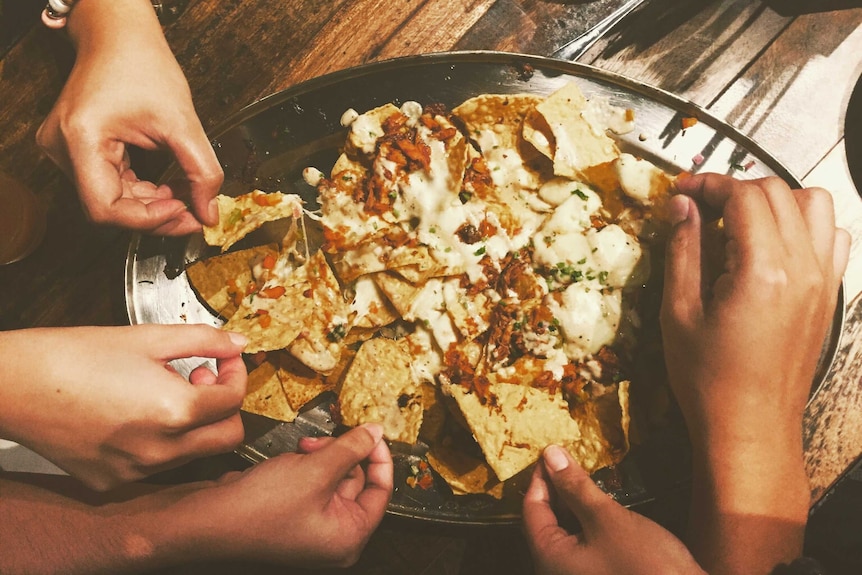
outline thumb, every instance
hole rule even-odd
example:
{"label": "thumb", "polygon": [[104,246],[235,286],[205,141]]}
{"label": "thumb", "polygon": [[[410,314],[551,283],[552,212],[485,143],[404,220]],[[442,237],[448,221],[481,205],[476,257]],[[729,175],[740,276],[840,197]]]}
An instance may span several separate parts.
{"label": "thumb", "polygon": [[688,196],[680,194],[673,197],[669,202],[670,219],[673,226],[666,249],[665,275],[661,311],[661,321],[663,330],[681,322],[687,323],[692,318],[702,315],[701,283],[702,279],[701,256],[701,217],[695,202]]}
{"label": "thumb", "polygon": [[549,445],[543,453],[543,461],[550,480],[560,500],[574,513],[581,525],[586,536],[594,532],[602,517],[606,516],[609,506],[619,505],[610,496],[597,486],[585,470],[576,463],[568,451],[556,445]]}

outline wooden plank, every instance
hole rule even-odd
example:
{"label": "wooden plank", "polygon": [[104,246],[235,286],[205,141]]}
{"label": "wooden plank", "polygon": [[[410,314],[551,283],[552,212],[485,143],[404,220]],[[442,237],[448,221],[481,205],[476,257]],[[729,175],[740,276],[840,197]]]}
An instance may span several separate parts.
{"label": "wooden plank", "polygon": [[807,174],[842,138],[844,112],[849,95],[860,73],[859,56],[862,52],[862,8],[841,11],[839,19],[832,12],[799,16],[709,109],[755,139],[798,175]]}
{"label": "wooden plank", "polygon": [[258,96],[274,92],[307,79],[360,64],[389,58],[450,49],[457,41],[489,8],[493,0],[462,1],[454,3],[443,0],[426,0],[422,2],[389,2],[385,0],[357,0],[345,4],[339,12],[318,31],[314,41],[292,56],[293,63],[281,77],[277,76]]}
{"label": "wooden plank", "polygon": [[580,35],[623,4],[625,0],[595,0],[588,2],[526,2],[515,0],[497,0],[487,12],[454,47],[459,50],[496,50],[545,55],[550,55],[569,41]]}
{"label": "wooden plank", "polygon": [[820,501],[839,477],[851,466],[859,455],[858,446],[862,446],[862,422],[858,416],[862,411],[862,388],[859,384],[859,377],[862,372],[862,294],[862,203],[849,174],[843,140],[802,180],[807,187],[818,186],[830,190],[834,197],[837,224],[849,231],[854,239],[844,283],[847,303],[846,326],[833,367],[823,387],[806,410],[804,421],[805,461],[814,502]]}
{"label": "wooden plank", "polygon": [[624,20],[613,33],[598,43],[579,60],[630,77],[675,93],[704,107],[708,106],[787,25],[792,19],[780,16],[760,3],[746,0],[726,0],[709,4],[653,0]]}
{"label": "wooden plank", "polygon": [[845,277],[845,288],[848,294],[847,301],[852,300],[862,292],[862,201],[855,187],[849,172],[843,139],[806,177],[802,181],[806,187],[821,187],[832,192],[835,209],[837,225],[846,229],[854,239],[851,249],[850,262]]}
{"label": "wooden plank", "polygon": [[860,388],[860,370],[862,366],[862,298],[857,298],[849,306],[839,349],[834,363],[823,389],[817,393],[805,411],[803,422],[803,441],[806,465],[812,496],[812,504],[818,503],[843,474],[853,465],[860,455],[859,447],[862,443],[862,395]]}
{"label": "wooden plank", "polygon": [[[317,33],[331,20],[336,21],[348,6],[358,4],[349,0],[316,0],[286,3],[275,0],[235,0],[220,2],[208,0],[192,4],[176,23],[166,29],[166,37],[188,79],[198,113],[205,128],[209,129],[226,117],[263,96],[274,79],[297,81],[290,71],[297,65],[297,55],[318,42]],[[338,38],[328,37],[326,41],[339,46],[351,39],[349,35]]]}

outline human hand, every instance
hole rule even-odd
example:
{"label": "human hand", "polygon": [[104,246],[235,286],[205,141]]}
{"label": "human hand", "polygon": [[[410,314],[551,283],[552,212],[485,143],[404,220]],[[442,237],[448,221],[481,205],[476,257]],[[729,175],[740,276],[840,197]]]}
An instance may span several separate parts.
{"label": "human hand", "polygon": [[[668,245],[661,321],[669,381],[686,420],[693,448],[692,497],[688,545],[701,564],[712,574],[769,573],[778,563],[791,561],[800,555],[811,498],[802,454],[802,419],[820,352],[835,309],[839,286],[848,258],[850,238],[844,230],[836,229],[831,194],[819,188],[792,190],[778,178],[742,181],[715,174],[703,174],[678,181],[679,194],[669,202],[674,227]],[[723,268],[715,274],[701,264],[702,215],[694,201],[723,213],[724,237]]]}
{"label": "human hand", "polygon": [[204,491],[207,525],[220,524],[218,532],[205,528],[200,529],[211,536],[205,555],[261,560],[298,566],[345,567],[355,563],[368,540],[383,517],[393,489],[393,465],[391,455],[378,424],[366,424],[353,429],[338,438],[302,438],[299,453],[283,454],[265,461],[240,474],[231,475],[221,480],[217,493],[210,490]]}
{"label": "human hand", "polygon": [[[103,490],[182,464],[194,458],[229,451],[244,438],[239,410],[246,388],[246,370],[241,355],[245,342],[243,337],[204,325],[142,325],[129,327],[87,327],[34,329],[0,332],[0,348],[4,351],[0,371],[0,436],[28,446],[92,488]],[[211,357],[217,359],[217,375],[204,366],[194,369],[186,381],[169,366],[169,360],[192,357]]]}
{"label": "human hand", "polygon": [[[623,507],[598,487],[566,450],[552,445],[545,449],[542,460],[536,467],[524,499],[523,510],[524,527],[538,575],[601,575],[704,574],[683,544],[668,531],[645,517]],[[575,514],[582,528],[582,533],[570,533],[560,525],[558,517],[553,508],[555,500]]]}
{"label": "human hand", "polygon": [[[680,180],[677,185],[681,194],[673,198],[670,205],[675,225],[669,241],[661,322],[670,383],[683,412],[696,445],[712,442],[741,445],[759,441],[799,443],[802,415],[820,352],[835,308],[839,287],[848,257],[850,238],[844,230],[836,229],[831,194],[819,188],[792,190],[778,178],[742,181],[715,174],[703,174]],[[701,213],[694,201],[722,212],[726,239],[724,269],[707,292],[702,284],[708,273],[701,266]]]}
{"label": "human hand", "polygon": [[[214,201],[223,180],[223,172],[196,114],[187,82],[167,43],[149,2],[140,0],[90,0],[77,4],[68,17],[68,31],[77,51],[75,65],[56,103],[37,133],[37,143],[76,185],[86,214],[95,223],[116,225],[160,235],[184,235],[201,229],[201,224],[216,225],[219,216]],[[146,150],[167,149],[172,153],[183,173],[183,179],[157,186],[151,182],[139,180],[129,164],[128,145]],[[194,215],[188,209],[184,200],[190,201]]]}

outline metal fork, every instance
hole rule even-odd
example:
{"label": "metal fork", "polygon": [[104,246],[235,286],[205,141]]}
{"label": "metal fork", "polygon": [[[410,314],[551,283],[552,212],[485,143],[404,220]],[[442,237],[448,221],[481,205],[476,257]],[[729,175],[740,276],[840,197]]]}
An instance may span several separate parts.
{"label": "metal fork", "polygon": [[579,58],[587,51],[603,36],[631,12],[647,0],[629,0],[594,26],[579,36],[569,42],[553,53],[550,57],[572,61],[576,61]]}

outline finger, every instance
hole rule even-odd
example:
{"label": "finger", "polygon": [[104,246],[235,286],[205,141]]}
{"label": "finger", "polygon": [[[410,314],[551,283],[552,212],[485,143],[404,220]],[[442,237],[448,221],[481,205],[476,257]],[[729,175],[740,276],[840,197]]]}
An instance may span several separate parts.
{"label": "finger", "polygon": [[192,371],[189,375],[189,382],[193,385],[212,385],[217,383],[217,375],[205,365],[201,365],[194,369]]}
{"label": "finger", "polygon": [[552,508],[551,493],[550,487],[547,482],[546,472],[543,464],[538,464],[534,469],[530,483],[524,497],[522,513],[525,536],[534,556],[539,557],[547,555],[543,550],[554,545],[560,539],[569,536],[568,532],[559,525],[558,519]]}
{"label": "finger", "polygon": [[[193,385],[189,388],[192,393],[188,409],[182,416],[177,426],[178,431],[184,432],[194,428],[212,424],[233,416],[239,412],[246,391],[247,377],[244,364],[241,357],[219,360],[218,365],[218,374],[215,383],[210,385]],[[182,379],[180,375],[174,374],[178,381]]]}
{"label": "finger", "polygon": [[299,438],[297,452],[307,454],[312,453],[321,449],[335,440],[335,438],[326,436],[318,437],[306,436],[306,437]]}
{"label": "finger", "polygon": [[182,434],[179,440],[173,444],[174,453],[171,458],[174,462],[226,453],[236,448],[244,440],[244,429],[240,413],[237,409],[228,417],[190,430]]}
{"label": "finger", "polygon": [[665,276],[661,312],[663,323],[669,326],[671,322],[682,322],[689,326],[704,314],[701,293],[702,272],[701,265],[701,221],[700,214],[692,199],[684,195],[677,195],[672,198],[669,204],[671,222],[674,226],[668,241],[666,251]]}
{"label": "finger", "polygon": [[215,153],[202,127],[198,122],[171,135],[166,143],[176,158],[178,164],[185,174],[189,194],[194,212],[202,223],[208,225],[216,225],[218,221],[218,213],[216,205],[213,201],[219,191],[224,179],[224,175]]}
{"label": "finger", "polygon": [[836,228],[833,256],[833,268],[834,292],[838,292],[836,291],[847,268],[852,241],[850,234],[844,228]]}
{"label": "finger", "polygon": [[759,187],[765,197],[771,211],[776,228],[780,236],[784,240],[786,248],[793,248],[803,246],[807,246],[807,242],[799,242],[800,237],[809,232],[800,210],[796,195],[799,190],[791,190],[785,182],[776,176],[754,180],[749,183]]}
{"label": "finger", "polygon": [[807,188],[797,191],[794,195],[801,216],[811,238],[811,243],[814,253],[824,272],[831,274],[835,244],[835,214],[832,196],[829,192],[821,188]]}
{"label": "finger", "polygon": [[543,461],[551,483],[554,487],[558,497],[575,515],[583,528],[586,538],[599,527],[603,518],[607,517],[608,512],[618,505],[603,491],[596,485],[588,474],[579,466],[565,449],[552,444],[543,451]]}
{"label": "finger", "polygon": [[244,349],[248,341],[242,334],[230,332],[202,324],[174,325],[144,324],[128,328],[134,336],[142,338],[137,344],[146,346],[147,353],[166,362],[175,359],[194,357],[207,357],[220,359],[238,356]]}
{"label": "finger", "polygon": [[156,206],[149,210],[147,205],[124,197],[124,184],[120,177],[125,149],[123,142],[105,142],[86,133],[80,133],[69,148],[69,158],[73,171],[72,175],[85,211],[90,219],[95,223],[120,225],[131,229],[142,230],[149,229],[160,223],[159,218],[168,219],[178,206]]}
{"label": "finger", "polygon": [[365,486],[365,473],[361,466],[357,465],[348,472],[337,485],[336,489],[336,493],[343,498],[350,501],[354,501],[361,493]]}
{"label": "finger", "polygon": [[393,488],[393,474],[394,468],[390,450],[387,444],[382,438],[383,428],[376,424],[366,425],[366,433],[377,440],[367,458],[367,465],[365,469],[365,486],[361,493],[356,497],[356,502],[365,512],[370,521],[376,524],[382,519],[392,494]]}
{"label": "finger", "polygon": [[202,229],[200,222],[183,205],[183,209],[179,211],[170,219],[160,224],[154,228],[142,231],[152,235],[171,236],[183,236],[198,232]]}

